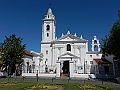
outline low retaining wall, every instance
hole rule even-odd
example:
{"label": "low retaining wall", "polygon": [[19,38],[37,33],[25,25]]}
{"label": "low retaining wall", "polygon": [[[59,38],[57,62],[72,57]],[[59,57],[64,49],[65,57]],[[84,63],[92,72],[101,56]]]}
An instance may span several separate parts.
{"label": "low retaining wall", "polygon": [[[113,79],[117,78],[113,75],[109,75],[105,74],[107,75],[97,74],[74,74],[69,77],[74,78],[88,78],[86,79],[95,78],[101,78],[101,79],[103,78],[106,79],[104,78],[109,79]],[[39,76],[42,77],[56,77],[56,74],[51,73],[51,74],[42,73],[38,73],[38,78]],[[36,76],[36,73],[22,73],[22,76]]]}
{"label": "low retaining wall", "polygon": [[70,77],[81,78],[96,78],[94,74],[74,74]]}
{"label": "low retaining wall", "polygon": [[[74,74],[70,77],[81,78],[96,78],[94,74]],[[47,74],[39,73],[38,76],[45,77],[56,77],[56,74]],[[22,73],[22,76],[36,76],[36,73]]]}
{"label": "low retaining wall", "polygon": [[[48,74],[38,73],[38,78],[39,76],[44,77],[56,77],[56,74]],[[36,76],[36,73],[22,73],[22,76]]]}

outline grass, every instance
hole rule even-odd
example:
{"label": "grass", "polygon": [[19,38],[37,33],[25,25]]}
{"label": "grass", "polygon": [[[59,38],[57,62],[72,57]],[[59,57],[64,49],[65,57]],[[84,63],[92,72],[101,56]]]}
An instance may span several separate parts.
{"label": "grass", "polygon": [[[37,84],[45,84],[43,85],[50,84],[60,85],[64,86],[64,90],[93,90],[93,89],[83,89],[77,86],[88,86],[85,84],[79,84],[65,83],[64,84],[60,83],[47,83],[33,82],[0,82],[0,90],[24,90],[24,88],[31,87]],[[95,86],[103,88],[104,89],[100,89],[101,90],[120,90],[120,86],[110,85],[93,85]],[[87,85],[90,87],[90,84]],[[94,89],[94,90],[95,90],[97,89]],[[99,90],[98,88],[97,90],[98,90]]]}
{"label": "grass", "polygon": [[108,87],[108,90],[120,90],[120,86],[112,85],[100,85],[98,86],[104,87]]}
{"label": "grass", "polygon": [[65,86],[64,90],[83,90],[81,89],[76,85],[78,84],[64,84],[64,88]]}
{"label": "grass", "polygon": [[[23,84],[10,85],[4,86],[0,86],[0,90],[22,90],[27,87],[33,86],[33,85],[37,83],[29,82],[20,82]],[[8,81],[7,83],[9,83]]]}

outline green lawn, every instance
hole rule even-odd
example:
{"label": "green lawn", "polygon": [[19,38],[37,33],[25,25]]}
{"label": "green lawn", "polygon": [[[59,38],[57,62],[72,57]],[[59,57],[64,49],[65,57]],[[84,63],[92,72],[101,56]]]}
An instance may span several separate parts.
{"label": "green lawn", "polygon": [[110,86],[106,85],[92,85],[88,84],[90,85],[82,84],[78,84],[64,83],[65,84],[57,83],[47,83],[33,82],[0,82],[0,90],[59,90],[57,89],[32,89],[30,88],[34,86],[39,87],[48,85],[51,86],[57,86],[61,87],[61,86],[65,88],[62,90],[120,90],[120,86],[108,85]]}

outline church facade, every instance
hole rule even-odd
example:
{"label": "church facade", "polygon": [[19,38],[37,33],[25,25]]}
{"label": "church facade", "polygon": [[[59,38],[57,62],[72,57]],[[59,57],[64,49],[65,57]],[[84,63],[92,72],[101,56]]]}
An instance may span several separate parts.
{"label": "church facade", "polygon": [[[72,77],[78,77],[85,74],[87,75],[92,74],[107,74],[105,73],[113,74],[113,67],[111,63],[113,61],[104,60],[106,59],[102,58],[102,53],[100,53],[100,45],[99,41],[96,36],[93,36],[92,42],[91,45],[91,51],[88,50],[88,40],[84,39],[81,34],[80,38],[79,36],[78,38],[76,34],[72,35],[69,30],[65,35],[63,33],[58,39],[55,34],[56,34],[56,22],[54,14],[53,15],[52,10],[53,9],[49,8],[47,13],[44,17],[42,21],[42,34],[41,49],[41,53],[36,53],[32,51],[31,53],[33,54],[33,58],[31,62],[31,66],[33,60],[35,65],[34,70],[37,71],[38,71],[39,75],[46,74],[49,76],[50,75],[52,75],[58,77],[65,75]],[[25,74],[23,73],[23,75],[27,75]],[[26,64],[26,61],[25,62]]]}

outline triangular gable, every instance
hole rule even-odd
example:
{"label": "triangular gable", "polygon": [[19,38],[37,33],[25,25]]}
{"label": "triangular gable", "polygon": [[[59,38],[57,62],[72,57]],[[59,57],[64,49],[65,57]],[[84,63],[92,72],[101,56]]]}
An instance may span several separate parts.
{"label": "triangular gable", "polygon": [[70,34],[67,34],[57,39],[56,41],[74,41],[72,40],[77,41],[87,41],[87,40],[79,38],[75,36]]}
{"label": "triangular gable", "polygon": [[66,53],[65,53],[59,56],[59,58],[69,58],[67,57],[75,58],[79,58],[79,57],[68,52]]}

